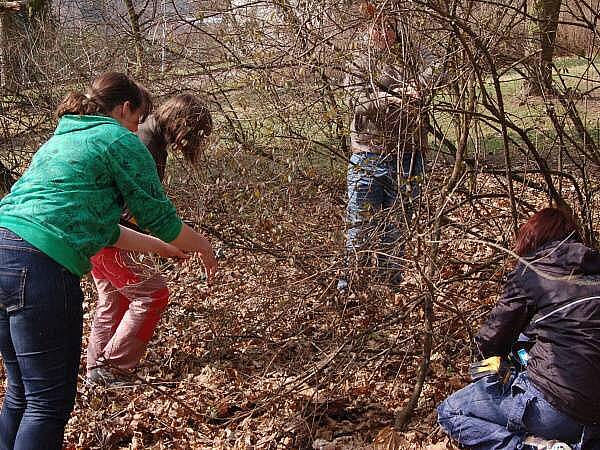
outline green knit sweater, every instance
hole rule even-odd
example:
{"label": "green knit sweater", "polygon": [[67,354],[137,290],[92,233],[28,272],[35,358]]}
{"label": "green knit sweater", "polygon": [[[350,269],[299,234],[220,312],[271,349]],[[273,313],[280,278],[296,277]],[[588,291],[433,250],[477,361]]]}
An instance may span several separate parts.
{"label": "green knit sweater", "polygon": [[61,117],[54,135],[37,151],[28,169],[0,203],[0,227],[8,228],[75,274],[81,276],[92,268],[88,259],[102,248],[114,244],[120,235],[118,225],[121,212],[126,203],[140,226],[168,243],[177,237],[183,227],[173,205],[165,195],[157,174],[156,166],[151,155],[135,134],[129,131],[112,118],[101,116],[68,116]]}

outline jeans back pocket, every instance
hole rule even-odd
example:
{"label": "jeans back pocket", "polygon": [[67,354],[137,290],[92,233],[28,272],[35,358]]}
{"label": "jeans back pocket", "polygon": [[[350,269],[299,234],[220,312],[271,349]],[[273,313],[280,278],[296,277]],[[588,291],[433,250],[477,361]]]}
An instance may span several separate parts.
{"label": "jeans back pocket", "polygon": [[14,268],[0,268],[0,309],[4,309],[8,312],[13,312],[22,309],[24,305],[25,295],[25,285],[27,269],[25,268],[18,269]]}

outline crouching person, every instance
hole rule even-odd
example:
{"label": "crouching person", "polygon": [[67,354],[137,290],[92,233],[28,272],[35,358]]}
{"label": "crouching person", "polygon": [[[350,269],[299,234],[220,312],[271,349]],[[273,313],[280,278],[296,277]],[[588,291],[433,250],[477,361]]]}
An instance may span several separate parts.
{"label": "crouching person", "polygon": [[[600,253],[581,243],[575,222],[569,213],[555,208],[547,208],[538,212],[519,230],[515,251],[521,258],[508,278],[503,294],[476,337],[476,342],[490,369],[489,373],[447,398],[438,406],[438,421],[447,434],[463,447],[477,450],[490,449],[600,449],[600,398],[600,389],[595,385],[600,378]],[[534,343],[529,350],[525,370],[508,370],[504,363],[520,333],[524,333]]]}

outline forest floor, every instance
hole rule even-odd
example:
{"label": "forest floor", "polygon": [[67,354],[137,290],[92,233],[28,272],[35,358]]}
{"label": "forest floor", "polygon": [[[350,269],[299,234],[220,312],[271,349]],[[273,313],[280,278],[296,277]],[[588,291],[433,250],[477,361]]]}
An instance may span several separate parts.
{"label": "forest floor", "polygon": [[[84,385],[85,346],[96,296],[92,282],[84,278],[86,319],[77,405],[67,428],[66,441],[71,448],[320,449],[411,449],[438,443],[434,448],[447,448],[443,435],[437,427],[435,407],[446,396],[467,383],[466,367],[472,357],[471,334],[493,301],[503,269],[491,268],[486,281],[468,282],[449,288],[436,306],[433,350],[428,375],[412,418],[402,432],[393,432],[394,419],[411,397],[422,356],[423,314],[420,303],[425,288],[416,273],[409,269],[401,286],[393,290],[373,274],[365,273],[348,295],[339,296],[334,289],[343,241],[333,242],[338,248],[328,253],[327,233],[343,237],[342,212],[332,197],[340,193],[323,191],[295,210],[295,221],[281,224],[271,248],[218,242],[220,274],[213,287],[207,288],[198,259],[177,264],[145,258],[144,263],[155,264],[168,280],[172,298],[133,382],[117,388],[89,388]],[[445,277],[462,272],[473,259],[472,248],[457,241],[443,250],[449,252],[445,267]],[[277,241],[283,246],[296,242],[298,259],[277,256]],[[215,226],[221,236],[226,234],[225,225]],[[417,250],[408,247],[406,256],[409,260]],[[178,197],[181,211],[188,200]],[[313,241],[298,243],[307,234]],[[489,251],[484,257],[493,257],[495,252]],[[296,194],[306,199],[307,191]]]}
{"label": "forest floor", "polygon": [[[290,175],[280,170],[284,165],[270,160],[255,164],[256,154],[243,160],[237,155],[220,158],[233,166],[226,168],[207,165],[204,184],[184,179],[171,183],[168,190],[184,218],[207,232],[218,250],[220,273],[213,286],[207,288],[198,259],[179,264],[144,256],[142,263],[154,265],[167,279],[172,297],[139,369],[127,384],[110,388],[85,386],[85,350],[97,294],[89,276],[83,279],[85,316],[77,403],[66,430],[66,447],[76,449],[313,449],[317,450],[450,448],[437,425],[435,408],[441,400],[468,383],[467,366],[475,357],[471,339],[500,292],[502,278],[513,262],[496,248],[481,244],[481,240],[495,241],[500,246],[509,247],[510,203],[504,195],[503,177],[486,173],[464,183],[470,192],[457,191],[450,201],[436,267],[432,353],[425,382],[412,417],[401,431],[393,431],[394,421],[411,397],[422,361],[425,330],[422,303],[428,289],[423,273],[430,259],[432,214],[442,178],[451,172],[447,163],[430,157],[422,203],[409,232],[404,282],[393,289],[371,269],[357,274],[348,295],[339,295],[334,288],[342,263],[344,239],[344,162],[334,168],[339,173],[319,174],[320,168],[294,168]],[[546,205],[546,196],[521,183],[515,192],[522,212]],[[494,166],[496,158],[486,156],[498,152],[499,132],[492,133],[478,158]],[[514,97],[507,103],[515,109],[524,107],[536,118],[541,103],[522,104]],[[552,131],[547,126],[539,142],[548,143],[548,152],[554,151]]]}

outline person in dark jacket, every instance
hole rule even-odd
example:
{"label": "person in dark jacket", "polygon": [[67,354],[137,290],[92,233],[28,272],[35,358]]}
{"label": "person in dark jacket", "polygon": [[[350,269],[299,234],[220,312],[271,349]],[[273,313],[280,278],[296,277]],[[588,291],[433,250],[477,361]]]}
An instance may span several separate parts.
{"label": "person in dark jacket", "polygon": [[[515,251],[520,257],[514,271],[509,275],[502,295],[475,339],[478,347],[484,358],[495,356],[506,358],[521,332],[534,342],[530,350],[526,370],[512,374],[505,384],[496,374],[486,376],[453,394],[438,406],[438,421],[447,434],[465,447],[475,449],[491,449],[550,448],[553,440],[569,444],[555,443],[555,448],[600,449],[600,405],[600,392],[595,383],[600,377],[600,253],[581,243],[575,222],[569,213],[555,208],[545,208],[535,214],[519,230]],[[546,441],[543,446],[529,445],[533,435]]]}

